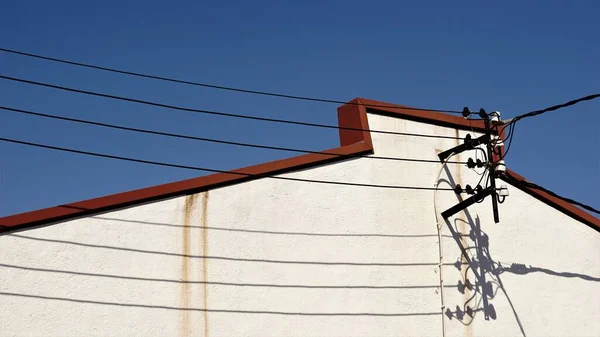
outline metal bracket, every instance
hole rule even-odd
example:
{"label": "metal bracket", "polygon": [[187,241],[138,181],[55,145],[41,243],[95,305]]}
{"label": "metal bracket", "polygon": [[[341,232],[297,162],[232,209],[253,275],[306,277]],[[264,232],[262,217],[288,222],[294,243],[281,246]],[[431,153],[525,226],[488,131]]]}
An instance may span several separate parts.
{"label": "metal bracket", "polygon": [[450,217],[473,204],[482,200],[493,193],[493,188],[487,188],[462,201],[454,206],[441,213],[442,217],[446,219]]}

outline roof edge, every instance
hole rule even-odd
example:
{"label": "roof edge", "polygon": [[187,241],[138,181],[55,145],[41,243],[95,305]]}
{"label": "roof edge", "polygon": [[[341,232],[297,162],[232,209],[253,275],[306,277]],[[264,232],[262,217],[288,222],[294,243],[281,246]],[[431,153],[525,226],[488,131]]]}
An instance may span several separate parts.
{"label": "roof edge", "polygon": [[[373,149],[365,107],[360,105],[356,98],[348,103],[338,108],[338,121],[339,127],[340,147],[327,150],[260,164],[238,169],[231,171],[239,174],[223,173],[218,173],[180,181],[130,191],[63,205],[32,211],[0,218],[0,234],[20,230],[37,227],[81,217],[140,204],[203,191],[258,179],[273,175],[285,173],[347,159],[364,154],[373,153]],[[344,129],[343,128],[357,129],[361,131]],[[238,173],[252,175],[243,176]]]}
{"label": "roof edge", "polygon": [[[111,195],[79,202],[18,214],[0,218],[0,234],[25,229],[41,226],[102,212],[123,208],[142,203],[156,201],[187,194],[200,192],[216,188],[258,179],[271,175],[280,174],[322,165],[373,152],[373,146],[368,123],[367,112],[466,130],[484,132],[485,128],[482,121],[472,120],[433,111],[421,110],[407,106],[361,98],[356,98],[338,108],[338,116],[340,147],[323,151],[265,163],[234,170],[232,172],[252,175],[251,177],[222,173],[213,174],[185,180]],[[556,209],[600,232],[600,220],[570,203],[555,197],[543,191],[522,186],[514,186]],[[508,171],[519,180],[526,181],[526,179],[514,172]]]}
{"label": "roof edge", "polygon": [[421,122],[460,129],[477,131],[481,132],[485,132],[485,126],[483,120],[475,120],[434,111],[422,110],[413,107],[372,100],[364,98],[356,98],[366,108],[366,112],[393,117],[401,118]]}
{"label": "roof edge", "polygon": [[[600,219],[590,214],[570,203],[566,201],[551,195],[541,190],[527,187],[525,186],[516,186],[511,184],[511,186],[519,189],[554,208],[571,217],[587,225],[595,230],[600,232]],[[528,181],[527,179],[511,170],[506,169],[508,173],[520,181]],[[500,179],[510,183],[507,179],[501,176]]]}

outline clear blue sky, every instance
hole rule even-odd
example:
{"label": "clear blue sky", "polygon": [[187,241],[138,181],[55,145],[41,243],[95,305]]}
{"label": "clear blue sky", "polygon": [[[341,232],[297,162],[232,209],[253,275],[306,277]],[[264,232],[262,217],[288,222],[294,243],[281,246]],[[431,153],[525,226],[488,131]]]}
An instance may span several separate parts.
{"label": "clear blue sky", "polygon": [[[357,96],[420,107],[461,110],[463,106],[500,110],[505,118],[600,91],[599,1],[504,1],[500,2],[332,1],[272,2],[252,1],[225,2],[191,1],[186,4],[151,0],[137,1],[4,1],[0,13],[0,46],[96,64],[204,82],[286,93],[349,100]],[[0,143],[0,216],[198,176],[198,172],[101,159]],[[0,101],[3,105],[138,127],[239,141],[320,150],[338,146],[337,131],[272,124],[191,114],[68,93],[0,80]],[[513,146],[507,160],[508,167],[542,186],[596,207],[600,206],[600,167],[599,156],[600,99],[519,122]],[[0,53],[0,74],[193,107],[321,123],[336,124],[336,105],[252,96],[127,77]],[[0,111],[0,136],[139,158],[224,169],[231,169],[295,155],[291,153],[234,147],[120,132]]]}

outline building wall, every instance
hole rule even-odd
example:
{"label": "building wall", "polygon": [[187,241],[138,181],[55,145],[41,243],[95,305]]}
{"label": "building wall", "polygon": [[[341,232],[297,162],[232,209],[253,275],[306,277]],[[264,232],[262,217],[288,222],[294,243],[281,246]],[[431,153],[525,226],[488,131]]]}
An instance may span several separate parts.
{"label": "building wall", "polygon": [[[0,236],[0,336],[399,336],[600,335],[600,234],[513,187],[500,209],[501,223],[493,223],[489,199],[473,206],[467,212],[440,224],[442,239],[441,260],[436,214],[458,202],[455,193],[326,185],[268,179],[263,179],[70,221],[46,227]],[[405,186],[435,186],[439,176],[445,181],[474,185],[480,176],[464,167],[453,165],[441,171],[439,164],[376,160],[361,158],[285,174],[300,178]],[[459,144],[454,140],[372,134],[376,156],[437,159],[437,152]],[[413,132],[463,137],[466,133],[443,127],[369,114],[371,129]],[[469,258],[461,257],[461,245]],[[464,287],[467,278],[474,287]],[[441,309],[441,294],[447,307]],[[453,159],[467,160],[467,154]]]}

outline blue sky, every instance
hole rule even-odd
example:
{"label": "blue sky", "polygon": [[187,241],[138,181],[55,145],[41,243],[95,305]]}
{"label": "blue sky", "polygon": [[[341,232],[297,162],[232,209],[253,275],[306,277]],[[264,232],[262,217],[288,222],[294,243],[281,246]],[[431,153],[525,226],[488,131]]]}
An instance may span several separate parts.
{"label": "blue sky", "polygon": [[[258,1],[178,3],[150,0],[146,1],[36,1],[4,1],[0,15],[0,43],[2,47],[107,66],[203,82],[294,94],[346,100],[363,97],[420,107],[460,110],[464,106],[502,111],[503,119],[600,91],[598,1],[490,2],[465,3],[400,1],[378,2],[339,1],[265,2]],[[98,159],[0,142],[0,216],[198,176],[198,172]],[[63,92],[0,80],[0,103],[7,106],[132,126],[244,142],[319,150],[338,146],[337,131],[280,125],[185,113]],[[537,183],[563,195],[599,207],[600,163],[597,153],[599,146],[600,100],[520,121],[507,162],[508,167]],[[336,105],[247,95],[144,80],[0,53],[0,74],[186,106],[336,125]],[[172,139],[108,130],[0,111],[0,136],[133,157],[223,169],[231,169],[291,156],[295,154]]]}

